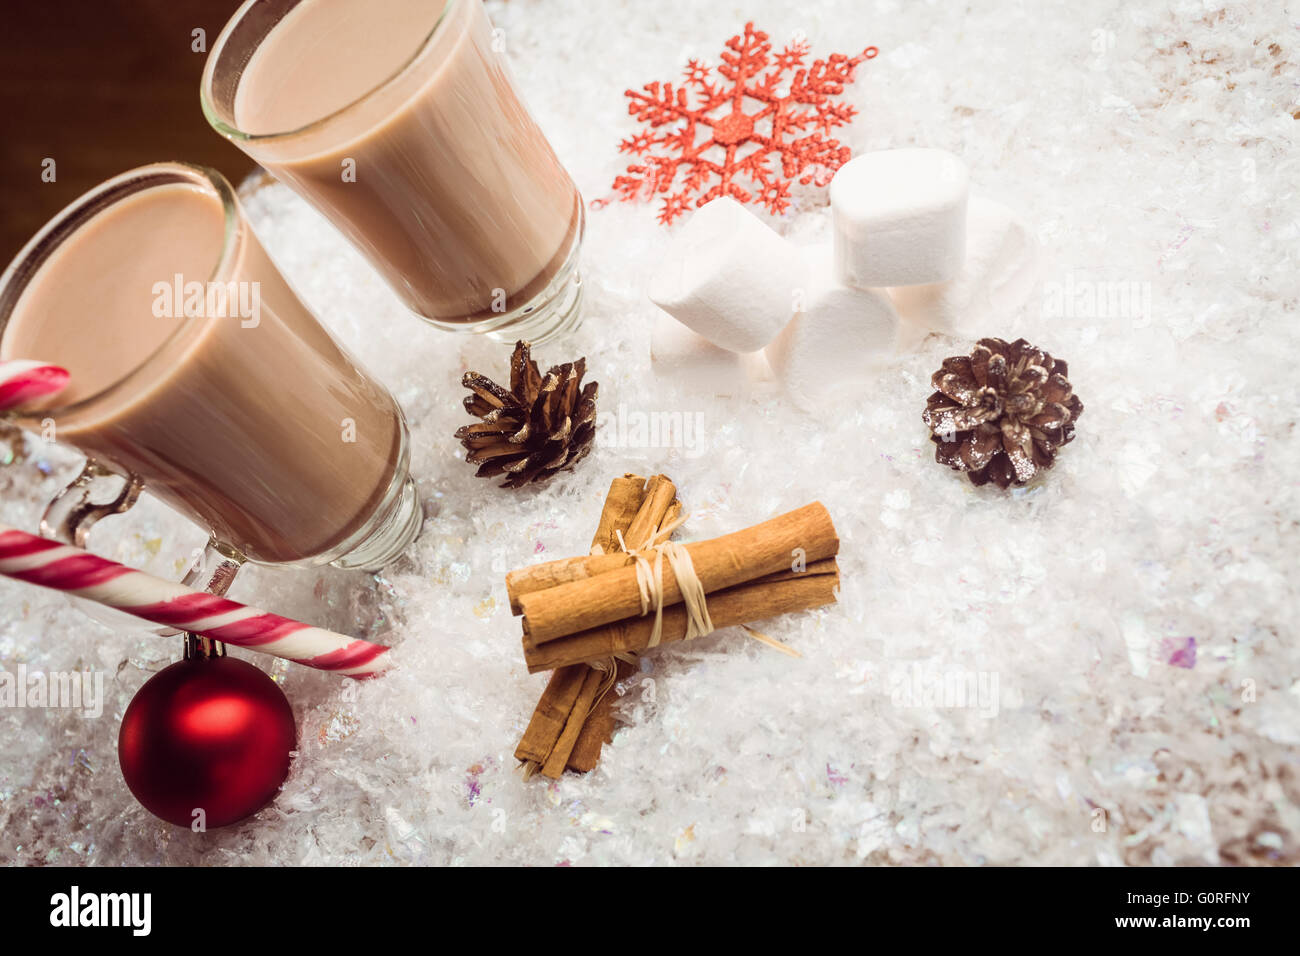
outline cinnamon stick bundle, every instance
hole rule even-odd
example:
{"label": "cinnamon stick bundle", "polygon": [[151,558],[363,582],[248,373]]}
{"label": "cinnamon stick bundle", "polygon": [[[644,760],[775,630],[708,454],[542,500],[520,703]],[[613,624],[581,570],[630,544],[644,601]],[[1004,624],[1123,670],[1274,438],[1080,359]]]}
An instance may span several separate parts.
{"label": "cinnamon stick bundle", "polygon": [[[549,778],[559,778],[566,768],[586,773],[595,767],[604,744],[611,738],[614,724],[612,696],[600,692],[633,672],[632,665],[607,657],[602,661],[603,670],[578,661],[556,669],[537,706],[514,756],[523,762],[526,776],[539,770]],[[628,474],[612,482],[591,547],[593,553],[620,551],[620,534],[629,547],[638,548],[648,545],[655,531],[681,514],[681,503],[675,499],[676,489],[670,480],[660,474],[647,481],[639,476]],[[627,555],[609,555],[628,560]]]}
{"label": "cinnamon stick bundle", "polygon": [[[799,559],[811,563],[836,556],[840,544],[826,507],[817,502],[739,532],[685,546],[706,594],[729,589],[790,568]],[[627,565],[517,596],[524,619],[525,648],[535,648],[550,641],[642,615],[642,594],[635,566]],[[683,601],[675,575],[664,573],[661,586],[665,608]]]}
{"label": "cinnamon stick bundle", "polygon": [[[639,579],[637,552],[643,557],[666,540],[683,509],[671,480],[659,474],[648,480],[629,474],[611,484],[589,555],[531,566],[511,573],[506,580],[512,611],[523,616],[525,660],[530,673],[554,671],[516,752],[526,770],[557,779],[566,768],[585,772],[593,768],[614,727],[612,685],[634,673],[636,653],[649,647],[655,625],[655,613],[644,613],[643,586],[648,586],[653,608],[661,595],[663,608],[658,643],[673,643],[703,629],[751,624],[774,616],[835,603],[839,579],[836,557],[839,542],[828,512],[817,502],[734,534],[681,546],[671,555],[656,555],[662,572],[650,585]],[[698,620],[701,603],[707,606],[707,620],[691,629],[692,609],[686,605],[674,567],[681,567],[683,550],[694,569],[683,573]],[[754,636],[783,648],[759,633]]]}

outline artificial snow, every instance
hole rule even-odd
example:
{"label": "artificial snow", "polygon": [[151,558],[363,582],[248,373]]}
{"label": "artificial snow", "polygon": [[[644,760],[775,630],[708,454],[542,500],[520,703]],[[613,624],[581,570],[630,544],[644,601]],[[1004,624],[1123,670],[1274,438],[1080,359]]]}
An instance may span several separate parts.
{"label": "artificial snow", "polygon": [[[815,55],[878,45],[844,96],[861,114],[836,135],[854,150],[931,146],[962,156],[977,192],[1007,203],[1029,222],[1043,251],[1039,283],[1027,306],[992,320],[982,334],[1027,338],[1070,363],[1070,379],[1086,406],[1076,437],[1037,485],[1010,493],[978,488],[937,463],[921,419],[932,371],[971,342],[933,337],[896,359],[860,397],[809,416],[771,387],[737,399],[652,374],[646,278],[670,239],[650,203],[590,209],[584,260],[587,320],[578,335],[536,350],[544,366],[586,355],[605,417],[598,449],[573,473],[521,494],[475,479],[452,432],[464,422],[462,371],[505,376],[510,347],[423,327],[321,218],[281,186],[245,190],[259,234],[310,304],[406,408],[429,523],[415,549],[383,574],[246,569],[232,596],[395,647],[396,672],[364,685],[238,650],[279,679],[299,718],[300,746],[282,795],[251,821],[202,835],[157,822],[129,796],[114,752],[122,711],[143,681],[179,655],[180,641],[106,630],[59,595],[0,580],[0,668],[103,673],[106,698],[101,718],[54,709],[0,709],[0,862],[30,864],[829,864],[1134,864],[1300,862],[1300,661],[1296,644],[1297,348],[1300,19],[1276,2],[903,3],[898,0],[722,3],[514,0],[488,4],[526,98],[589,201],[608,197],[627,160],[615,147],[636,129],[622,92],[711,56],[751,18],[779,44],[801,31]],[[725,534],[816,499],[827,505],[842,536],[840,605],[763,625],[804,655],[796,661],[731,630],[651,654],[618,703],[623,725],[591,776],[522,782],[511,755],[547,678],[527,675],[502,579],[515,566],[585,551],[610,479],[626,471],[670,473],[691,513],[688,538]],[[176,575],[204,535],[151,500],[92,534],[94,550],[160,574]],[[35,529],[43,502],[77,472],[77,456],[33,439],[26,458],[0,468],[0,520]],[[829,237],[825,190],[798,186],[796,206],[772,224],[798,245]],[[641,423],[674,411],[693,427],[674,447],[649,447]]]}

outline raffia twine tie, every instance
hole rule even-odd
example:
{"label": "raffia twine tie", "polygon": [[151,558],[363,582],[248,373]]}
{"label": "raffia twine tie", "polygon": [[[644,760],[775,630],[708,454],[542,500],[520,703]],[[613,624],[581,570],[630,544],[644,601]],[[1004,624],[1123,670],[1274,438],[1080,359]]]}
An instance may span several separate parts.
{"label": "raffia twine tie", "polygon": [[[658,646],[662,637],[663,589],[663,563],[665,556],[679,586],[687,616],[687,628],[683,639],[690,640],[712,633],[715,628],[708,611],[706,590],[695,571],[691,557],[685,545],[667,540],[674,530],[688,520],[689,515],[682,515],[672,523],[655,531],[650,541],[658,542],[639,552],[630,552],[620,532],[616,532],[623,551],[635,559],[641,604],[641,616],[648,614],[652,606],[655,611],[655,620],[648,648]],[[741,629],[755,640],[792,657],[803,657],[798,651],[747,624],[740,624]],[[646,554],[646,549],[654,554],[653,562]]]}
{"label": "raffia twine tie", "polygon": [[[652,544],[636,552],[629,550],[621,531],[615,531],[622,551],[634,559],[636,570],[642,618],[654,610],[655,618],[647,648],[657,647],[662,641],[664,600],[663,569],[665,558],[677,582],[687,616],[685,641],[711,634],[716,629],[708,611],[707,593],[694,567],[689,551],[683,544],[667,540],[673,531],[688,520],[689,515],[682,515],[670,524],[656,530],[650,539]],[[617,660],[638,664],[638,656],[634,653],[620,653],[602,660],[590,662],[591,667],[606,674],[596,697],[597,703],[617,682]],[[798,651],[750,626],[742,624],[741,629],[755,640],[792,657],[803,657]]]}
{"label": "raffia twine tie", "polygon": [[683,515],[666,527],[657,529],[650,541],[665,539],[637,552],[629,551],[620,531],[617,538],[623,550],[634,559],[641,606],[641,616],[646,616],[653,607],[655,618],[647,648],[657,647],[662,640],[664,595],[663,584],[663,565],[666,558],[678,585],[687,617],[685,641],[712,633],[715,629],[707,608],[707,593],[695,570],[689,552],[684,545],[667,540],[667,536],[685,521],[687,516]]}

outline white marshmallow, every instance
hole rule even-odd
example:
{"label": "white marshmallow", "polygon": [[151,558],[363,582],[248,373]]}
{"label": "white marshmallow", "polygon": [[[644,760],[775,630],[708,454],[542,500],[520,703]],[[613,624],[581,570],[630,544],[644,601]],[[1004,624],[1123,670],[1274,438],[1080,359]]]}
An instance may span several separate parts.
{"label": "white marshmallow", "polygon": [[877,375],[880,367],[895,352],[900,320],[885,290],[858,289],[844,285],[834,277],[829,246],[816,246],[807,251],[809,280],[794,318],[765,351],[771,369],[798,405],[811,409],[837,396],[861,394]]}
{"label": "white marshmallow", "polygon": [[714,395],[732,396],[745,394],[754,383],[772,378],[762,351],[745,354],[719,348],[666,313],[657,311],[651,338],[652,365],[656,376]]}
{"label": "white marshmallow", "polygon": [[651,276],[648,292],[652,301],[712,344],[734,352],[755,352],[769,343],[790,319],[794,290],[803,285],[803,264],[796,248],[732,198],[717,198],[695,212],[671,243],[667,255]]}
{"label": "white marshmallow", "polygon": [[953,154],[937,149],[907,148],[867,153],[854,158],[838,171],[831,182],[829,194],[833,217],[834,257],[837,278],[845,284],[863,288],[926,284],[952,279],[960,270],[964,256],[969,173],[964,163]]}
{"label": "white marshmallow", "polygon": [[898,287],[890,290],[897,309],[907,324],[923,332],[934,331],[962,335],[1002,335],[1008,331],[1015,311],[1027,300],[1036,279],[1036,250],[1033,238],[1026,225],[1013,210],[991,199],[971,197],[969,207],[965,262],[959,274],[949,281],[929,285]]}

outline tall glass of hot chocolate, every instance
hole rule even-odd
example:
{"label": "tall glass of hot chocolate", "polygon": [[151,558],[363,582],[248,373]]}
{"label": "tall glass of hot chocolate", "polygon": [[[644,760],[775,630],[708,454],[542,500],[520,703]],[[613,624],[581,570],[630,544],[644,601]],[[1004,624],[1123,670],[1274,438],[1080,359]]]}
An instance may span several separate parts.
{"label": "tall glass of hot chocolate", "polygon": [[412,311],[441,328],[487,333],[504,340],[527,338],[536,343],[576,325],[582,296],[577,262],[585,218],[579,192],[515,90],[497,37],[479,0],[247,0],[214,43],[202,82],[202,107],[211,125],[317,208],[358,247]]}
{"label": "tall glass of hot chocolate", "polygon": [[[0,360],[34,359],[64,367],[72,374],[65,391],[23,411],[18,423],[84,452],[88,469],[73,487],[85,491],[94,479],[117,476],[125,504],[146,489],[206,530],[219,553],[234,562],[376,568],[396,557],[418,534],[422,515],[409,472],[408,430],[391,394],[357,365],[290,288],[253,233],[229,184],[217,172],[179,163],[160,163],[120,174],[73,202],[32,239],[0,278]],[[106,509],[65,494],[54,532],[66,538],[79,534]]]}

